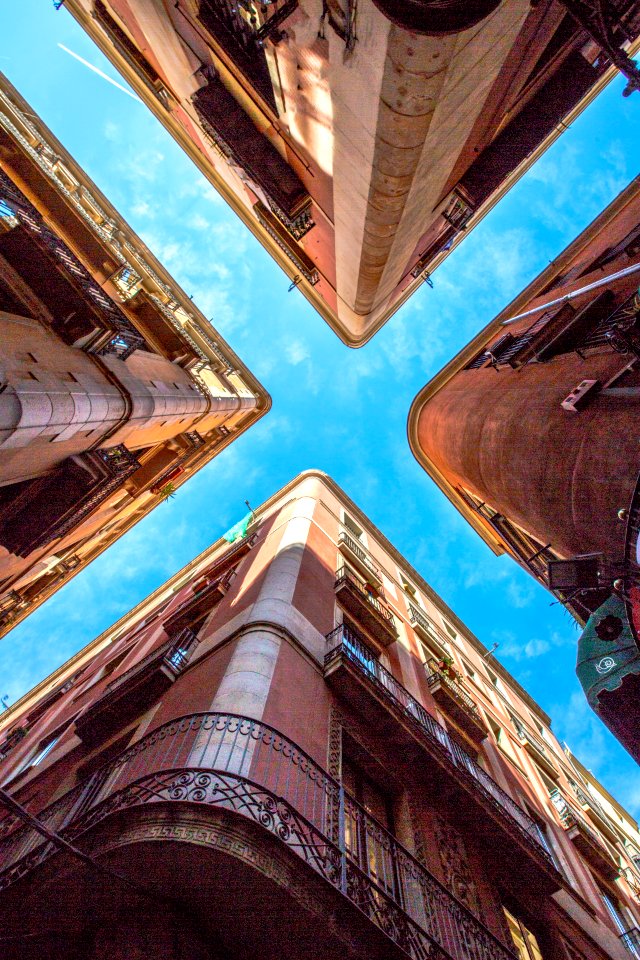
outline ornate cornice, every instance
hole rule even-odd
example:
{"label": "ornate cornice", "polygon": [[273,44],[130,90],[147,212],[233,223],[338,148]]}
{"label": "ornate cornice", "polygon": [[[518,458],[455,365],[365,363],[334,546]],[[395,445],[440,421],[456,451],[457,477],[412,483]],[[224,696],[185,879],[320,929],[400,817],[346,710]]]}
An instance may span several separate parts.
{"label": "ornate cornice", "polygon": [[269,405],[268,395],[228,345],[222,341],[209,321],[204,317],[112,206],[40,120],[30,112],[28,106],[1,73],[0,76],[0,126],[29,157],[89,230],[109,251],[118,264],[133,276],[136,290],[145,290],[164,317],[201,362],[200,370],[207,366],[237,371],[256,398],[256,402]]}

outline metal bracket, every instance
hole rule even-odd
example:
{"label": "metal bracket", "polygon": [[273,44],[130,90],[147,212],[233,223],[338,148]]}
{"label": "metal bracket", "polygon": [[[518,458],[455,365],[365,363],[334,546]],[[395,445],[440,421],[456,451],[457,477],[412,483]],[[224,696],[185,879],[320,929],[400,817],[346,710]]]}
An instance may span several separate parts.
{"label": "metal bracket", "polygon": [[621,13],[616,8],[613,0],[560,0],[569,13],[602,49],[617,68],[627,79],[628,83],[622,95],[627,97],[633,92],[640,89],[640,69],[621,47],[622,42],[633,39],[623,22]]}

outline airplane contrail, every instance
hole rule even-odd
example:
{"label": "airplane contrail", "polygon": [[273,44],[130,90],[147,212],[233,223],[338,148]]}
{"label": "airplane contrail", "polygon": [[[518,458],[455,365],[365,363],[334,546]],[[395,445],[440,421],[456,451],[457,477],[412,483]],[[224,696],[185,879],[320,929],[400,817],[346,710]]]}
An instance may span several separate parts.
{"label": "airplane contrail", "polygon": [[123,92],[139,102],[142,102],[139,97],[110,77],[98,68],[87,61],[77,54],[72,51],[62,44],[58,42],[57,46],[70,55],[88,68]]}

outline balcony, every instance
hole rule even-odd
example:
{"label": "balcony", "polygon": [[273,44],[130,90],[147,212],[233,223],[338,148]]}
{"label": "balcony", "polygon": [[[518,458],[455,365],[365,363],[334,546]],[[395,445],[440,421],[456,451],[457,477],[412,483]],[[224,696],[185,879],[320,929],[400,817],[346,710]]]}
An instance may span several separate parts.
{"label": "balcony", "polygon": [[69,247],[47,226],[37,210],[5,174],[0,170],[0,199],[13,215],[18,225],[0,235],[0,251],[34,293],[50,310],[54,317],[53,329],[67,343],[81,346],[101,354],[113,353],[125,360],[133,351],[147,346],[145,341],[116,303],[102,289]]}
{"label": "balcony", "polygon": [[635,958],[640,958],[640,931],[637,927],[633,927],[620,934],[619,939],[628,952]]}
{"label": "balcony", "polygon": [[0,600],[0,630],[12,625],[13,623],[28,606],[30,602],[16,590],[10,589]]}
{"label": "balcony", "polygon": [[0,761],[4,760],[11,752],[24,738],[28,732],[28,726],[24,724],[13,729],[0,744]]}
{"label": "balcony", "polygon": [[353,536],[344,531],[340,533],[338,541],[338,547],[341,553],[355,566],[368,582],[375,584],[379,589],[382,585],[382,578],[379,569],[373,562],[364,548]]}
{"label": "balcony", "polygon": [[91,704],[87,710],[76,719],[76,733],[83,742],[93,744],[105,739],[115,730],[125,725],[129,719],[141,713],[156,700],[172,685],[188,663],[198,643],[198,638],[194,632],[186,628],[108,684],[102,696]]}
{"label": "balcony", "polygon": [[570,839],[578,851],[591,866],[605,878],[611,880],[617,878],[619,871],[619,867],[611,850],[592,828],[574,806],[570,805],[560,791],[556,789],[550,793],[551,800],[556,808],[562,825]]}
{"label": "balcony", "polygon": [[267,39],[277,44],[284,35],[281,26],[298,5],[298,0],[273,0],[268,4],[253,5],[244,0],[200,0],[198,16],[202,23],[273,110],[277,111],[272,82],[264,47]]}
{"label": "balcony", "polygon": [[[240,104],[217,77],[210,77],[207,84],[194,95],[193,102],[205,131],[226,157],[242,168],[260,191],[264,193],[277,218],[289,228],[296,240],[302,235],[304,224],[298,218],[308,210],[311,200],[306,188],[294,170],[265,134],[258,129]],[[313,221],[304,220],[310,230]]]}
{"label": "balcony", "polygon": [[416,635],[426,643],[428,647],[440,657],[447,657],[448,653],[443,641],[438,634],[434,626],[424,614],[416,605],[409,603],[409,617],[410,623]]}
{"label": "balcony", "polygon": [[457,673],[446,666],[446,661],[437,661],[431,658],[425,665],[429,688],[436,703],[462,732],[478,747],[487,735],[487,730],[474,701],[466,692],[457,678]]}
{"label": "balcony", "polygon": [[518,739],[526,751],[534,761],[552,780],[557,781],[559,778],[559,772],[542,742],[531,734],[524,726],[518,723],[516,730]]}
{"label": "balcony", "polygon": [[487,838],[487,852],[503,851],[507,861],[504,869],[512,869],[514,852],[518,860],[519,876],[524,877],[531,862],[535,865],[537,883],[553,892],[560,886],[559,876],[548,853],[541,843],[536,825],[528,815],[390,673],[380,663],[376,654],[354,630],[341,625],[327,636],[327,651],[324,663],[324,674],[327,684],[375,731],[384,731],[385,748],[411,777],[423,770],[432,789],[445,791],[458,790],[461,809],[468,809],[471,802],[480,832]]}
{"label": "balcony", "polygon": [[187,627],[195,625],[211,612],[214,607],[224,598],[229,589],[233,575],[233,571],[224,576],[204,577],[193,585],[194,596],[182,603],[164,623],[164,629],[169,635],[174,635]]}
{"label": "balcony", "polygon": [[623,870],[624,877],[630,887],[631,893],[636,903],[640,903],[640,878],[636,872],[629,867],[625,867]]}
{"label": "balcony", "polygon": [[589,794],[585,791],[576,783],[572,782],[572,789],[582,809],[597,828],[603,833],[607,840],[614,844],[619,840],[618,834],[609,816],[600,804]]}
{"label": "balcony", "polygon": [[[126,826],[165,810],[178,823],[184,811],[197,806],[201,833],[207,833],[207,811],[212,811],[212,823],[238,827],[251,820],[254,836],[270,850],[276,843],[279,869],[289,875],[293,898],[302,889],[312,900],[326,939],[332,937],[330,920],[347,925],[351,933],[350,957],[422,960],[514,960],[513,949],[504,945],[334,779],[297,745],[266,724],[237,715],[206,713],[177,718],[153,731],[38,814],[38,820],[73,843],[93,830],[92,843],[97,843],[110,822],[122,849],[118,872],[126,871],[133,849],[126,841]],[[0,884],[5,902],[13,882],[28,873],[33,888],[37,869],[55,853],[56,845],[13,817],[0,825]],[[210,900],[198,901],[190,881],[171,875],[171,898],[184,897],[191,910],[210,910]],[[194,876],[202,866],[200,850],[213,857],[205,845],[187,847]],[[270,929],[273,936],[291,937],[299,900],[290,920]],[[263,912],[273,905],[263,897],[273,888],[273,903],[278,903],[277,883],[271,888],[260,878]],[[276,942],[268,952],[268,957],[295,955]],[[255,924],[264,927],[265,921],[256,903]],[[216,877],[207,858],[211,885]],[[171,851],[179,850],[180,840],[172,842]],[[67,869],[64,885],[74,881]],[[242,870],[242,860],[236,860],[236,871]],[[251,897],[251,884],[247,884],[246,896]],[[327,904],[330,915],[321,914]],[[224,854],[235,856],[232,847]]]}
{"label": "balcony", "polygon": [[386,647],[397,640],[397,632],[394,615],[375,593],[373,589],[360,579],[346,567],[341,567],[337,572],[334,586],[337,599],[343,609],[365,629],[382,647]]}
{"label": "balcony", "polygon": [[0,541],[10,552],[25,558],[35,551],[65,536],[82,522],[133,474],[140,468],[140,462],[123,444],[107,448],[97,448],[82,454],[68,457],[48,475],[14,485],[0,488]]}
{"label": "balcony", "polygon": [[465,231],[475,211],[475,206],[470,197],[459,187],[453,191],[449,202],[442,215],[445,220],[458,232]]}
{"label": "balcony", "polygon": [[638,610],[640,606],[640,475],[639,475],[631,497],[625,534],[624,567],[624,593],[629,623],[637,644],[640,648],[640,635],[636,623],[640,621]]}

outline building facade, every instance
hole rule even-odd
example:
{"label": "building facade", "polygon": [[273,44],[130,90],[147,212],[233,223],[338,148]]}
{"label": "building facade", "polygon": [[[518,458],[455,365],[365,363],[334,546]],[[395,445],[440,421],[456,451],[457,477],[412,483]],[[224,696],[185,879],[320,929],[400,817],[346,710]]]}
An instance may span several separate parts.
{"label": "building facade", "polygon": [[65,0],[59,5],[72,14],[209,179],[344,342],[355,347],[363,345],[432,272],[454,246],[613,76],[613,62],[627,74],[630,91],[639,86],[640,72],[627,54],[639,47],[640,15],[637,3],[606,0],[601,18],[580,0],[476,0],[406,0],[272,0],[263,4],[244,0]]}
{"label": "building facade", "polygon": [[333,481],[316,471],[298,477],[259,508],[247,534],[232,544],[217,542],[0,717],[3,818],[0,822],[0,903],[3,955],[10,958],[195,958],[203,960],[334,958],[437,960],[622,960],[638,956],[640,837],[636,823],[555,739],[548,717]]}
{"label": "building facade", "polygon": [[638,696],[640,668],[638,643],[640,586],[639,521],[640,427],[640,178],[635,178],[610,206],[545,270],[422,390],[412,405],[408,425],[410,444],[418,461],[495,552],[508,552],[542,584],[552,589],[582,623],[589,621],[580,645],[578,674],[592,705],[636,759],[640,759]]}
{"label": "building facade", "polygon": [[271,399],[254,377],[9,83],[0,74],[0,635],[6,632],[186,480],[268,410]]}

